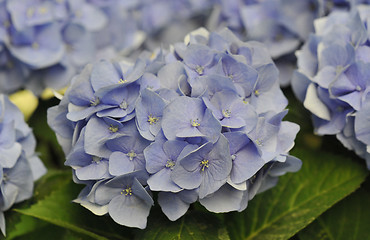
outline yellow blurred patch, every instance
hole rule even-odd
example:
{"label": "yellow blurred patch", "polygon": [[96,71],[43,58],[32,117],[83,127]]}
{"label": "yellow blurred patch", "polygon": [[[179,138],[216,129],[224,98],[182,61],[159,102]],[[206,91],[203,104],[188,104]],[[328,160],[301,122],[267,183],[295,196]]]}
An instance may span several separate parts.
{"label": "yellow blurred patch", "polygon": [[65,91],[66,91],[67,87],[66,87],[62,89],[57,91],[53,89],[49,88],[46,88],[43,92],[40,97],[42,98],[40,99],[46,100],[51,99],[49,98],[55,97],[59,98],[64,95]]}
{"label": "yellow blurred patch", "polygon": [[16,105],[21,111],[24,114],[26,122],[28,120],[36,109],[38,105],[38,99],[31,91],[27,90],[23,90],[15,93],[9,96],[10,101]]}

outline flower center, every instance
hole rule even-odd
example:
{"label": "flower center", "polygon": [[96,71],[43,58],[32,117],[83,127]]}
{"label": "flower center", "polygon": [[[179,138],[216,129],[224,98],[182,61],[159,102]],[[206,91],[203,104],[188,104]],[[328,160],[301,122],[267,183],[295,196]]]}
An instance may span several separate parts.
{"label": "flower center", "polygon": [[95,100],[90,100],[90,106],[96,106],[100,104],[100,99],[98,98],[93,99]]}
{"label": "flower center", "polygon": [[260,139],[258,139],[255,141],[258,146],[262,146],[263,144],[262,140]]}
{"label": "flower center", "polygon": [[200,122],[199,124],[198,120],[192,120],[190,121],[191,125],[191,126],[196,127],[200,126]]}
{"label": "flower center", "polygon": [[92,159],[92,163],[98,163],[96,164],[101,163],[99,162],[103,159],[101,157],[93,156]]}
{"label": "flower center", "polygon": [[336,70],[336,74],[338,75],[339,74],[343,71],[344,67],[340,65],[338,65],[335,70]]}
{"label": "flower center", "polygon": [[200,75],[202,75],[204,71],[204,67],[203,67],[199,65],[197,67],[196,65],[195,71]]}
{"label": "flower center", "polygon": [[153,117],[151,114],[148,116],[148,120],[146,121],[148,121],[150,125],[155,124],[156,124],[159,119],[157,117]]}
{"label": "flower center", "polygon": [[170,159],[168,159],[165,166],[167,168],[173,169],[174,165],[175,167],[175,162]]}
{"label": "flower center", "polygon": [[127,196],[131,196],[133,194],[132,191],[131,187],[127,187],[129,188],[124,189],[121,191],[121,195],[125,194],[123,195]]}
{"label": "flower center", "polygon": [[128,104],[126,100],[125,99],[121,102],[120,107],[121,109],[126,110],[128,108]]}
{"label": "flower center", "polygon": [[231,115],[231,111],[227,109],[223,110],[222,111],[222,115],[226,118],[230,118]]}
{"label": "flower center", "polygon": [[232,160],[235,160],[236,159],[236,155],[234,154],[232,154],[231,157]]}
{"label": "flower center", "polygon": [[118,131],[118,127],[116,126],[110,125],[110,127],[108,128],[110,132],[115,133]]}
{"label": "flower center", "polygon": [[38,10],[38,11],[40,14],[44,14],[48,12],[48,8],[46,7],[40,7]]}
{"label": "flower center", "polygon": [[5,182],[9,180],[9,178],[7,174],[5,172],[3,175],[3,181]]}
{"label": "flower center", "polygon": [[260,94],[259,90],[255,90],[254,93],[256,96],[260,95]]}
{"label": "flower center", "polygon": [[209,167],[209,160],[202,160],[200,164],[201,168],[201,171],[203,171],[207,168]]}
{"label": "flower center", "polygon": [[137,154],[132,150],[130,152],[126,154],[126,155],[130,158],[128,159],[132,161],[136,156],[137,158]]}
{"label": "flower center", "polygon": [[33,17],[35,10],[33,7],[31,7],[27,9],[26,14],[28,18],[29,18]]}
{"label": "flower center", "polygon": [[125,79],[120,78],[119,83],[122,84],[127,82],[127,80]]}
{"label": "flower center", "polygon": [[39,49],[39,44],[37,42],[33,42],[31,46],[33,49]]}

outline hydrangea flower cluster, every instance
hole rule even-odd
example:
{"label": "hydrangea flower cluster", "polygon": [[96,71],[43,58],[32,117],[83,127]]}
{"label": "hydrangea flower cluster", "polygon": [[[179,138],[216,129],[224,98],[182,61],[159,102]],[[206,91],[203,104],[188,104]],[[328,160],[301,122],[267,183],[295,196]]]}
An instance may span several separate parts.
{"label": "hydrangea flower cluster", "polygon": [[48,122],[54,131],[67,156],[65,164],[72,167],[75,182],[87,185],[75,201],[98,215],[109,214],[116,223],[132,227],[145,228],[150,209],[154,203],[151,192],[158,192],[158,202],[165,215],[173,221],[185,214],[191,204],[197,201],[211,212],[243,211],[255,194],[275,185],[279,176],[289,171],[297,171],[301,165],[301,161],[287,153],[293,146],[299,125],[282,120],[287,113],[287,101],[279,87],[277,70],[266,48],[258,42],[242,42],[229,30],[210,33],[204,29],[200,29],[186,36],[184,43],[177,43],[168,50],[161,49],[148,56],[145,52],[135,63],[103,61],[87,65],[79,75],[75,76],[60,104],[48,110]]}
{"label": "hydrangea flower cluster", "polygon": [[249,0],[245,1],[235,0],[219,0],[209,25],[214,26],[226,26],[241,36],[246,36],[248,40],[256,40],[264,43],[267,47],[272,57],[275,58],[291,53],[298,48],[301,42],[307,39],[309,33],[313,31],[313,20],[318,17],[319,11],[319,4],[317,0],[303,0],[299,1],[291,0],[269,0],[265,1]]}
{"label": "hydrangea flower cluster", "polygon": [[350,12],[342,11],[334,11],[328,17],[317,19],[314,24],[316,33],[311,35],[301,50],[297,51],[298,68],[293,77],[292,85],[296,95],[304,104],[304,105],[312,114],[315,132],[320,135],[335,135],[348,149],[353,150],[361,157],[365,159],[370,170],[370,123],[369,119],[370,113],[370,53],[368,21],[370,20],[370,5],[359,5]]}
{"label": "hydrangea flower cluster", "polygon": [[185,0],[177,1],[167,0],[153,1],[141,0],[127,1],[111,0],[107,1],[95,0],[32,0],[25,2],[21,0],[5,0],[0,2],[0,93],[10,93],[25,87],[39,95],[46,87],[59,90],[68,85],[69,79],[83,68],[88,63],[101,58],[117,58],[122,55],[126,55],[140,46],[147,36],[152,36],[167,25],[176,21],[180,21],[190,18],[211,8],[213,1],[195,1]]}
{"label": "hydrangea flower cluster", "polygon": [[[182,40],[187,33],[204,25],[208,15],[209,15],[214,4],[214,0],[200,0],[196,1],[190,0],[158,0],[154,1],[146,0],[134,0],[129,11],[133,13],[131,21],[135,21],[139,29],[146,34],[146,37],[143,45],[145,49],[153,50],[159,47],[166,46]],[[136,54],[131,54],[131,57]]]}
{"label": "hydrangea flower cluster", "polygon": [[157,1],[141,0],[136,0],[135,8],[133,9],[136,13],[135,17],[137,22],[139,23],[139,28],[143,30],[144,32],[154,34],[159,30],[173,23],[173,21],[180,21],[191,18],[201,13],[210,9],[213,4],[213,0],[202,0],[198,1],[186,0],[175,1],[171,0],[161,0]]}
{"label": "hydrangea flower cluster", "polygon": [[96,56],[110,57],[115,55],[117,51],[130,49],[135,46],[136,42],[140,43],[139,34],[127,11],[125,11],[126,7],[121,1],[98,1],[80,0],[76,1],[68,0],[32,0],[28,1],[16,0],[5,0],[0,2],[0,92],[9,93],[22,87],[26,87],[39,94],[46,86],[58,90],[68,85],[68,79],[72,76],[86,64],[94,60]]}
{"label": "hydrangea flower cluster", "polygon": [[46,169],[41,161],[35,153],[36,141],[31,129],[29,127],[24,121],[23,115],[17,107],[9,101],[8,97],[0,93],[0,180],[0,229],[5,236],[5,224],[4,211],[8,210],[13,204],[17,203],[30,198],[33,193],[33,188],[34,182],[46,173]]}

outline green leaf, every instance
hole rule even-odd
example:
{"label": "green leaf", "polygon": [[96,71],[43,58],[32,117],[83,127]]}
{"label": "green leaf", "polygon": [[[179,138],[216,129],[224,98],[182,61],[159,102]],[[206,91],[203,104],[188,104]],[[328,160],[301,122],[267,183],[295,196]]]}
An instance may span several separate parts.
{"label": "green leaf", "polygon": [[[26,208],[30,206],[35,202],[47,196],[54,190],[68,183],[71,176],[71,171],[63,171],[49,170],[49,172],[38,181],[36,182],[35,187],[34,194],[32,198],[16,205],[12,208]],[[23,235],[35,230],[36,228],[43,227],[46,223],[37,219],[18,213],[11,209],[5,212],[7,239],[12,239],[19,236]]]}
{"label": "green leaf", "polygon": [[52,192],[69,183],[71,178],[72,178],[71,171],[69,170],[55,170],[49,169],[47,173],[40,179],[36,182],[35,187],[33,198],[34,201],[40,200],[51,194]]}
{"label": "green leaf", "polygon": [[75,232],[73,232],[67,229],[64,229],[55,225],[49,224],[48,225],[45,221],[43,226],[36,229],[28,234],[15,238],[15,240],[51,240],[49,239],[58,240],[88,240],[93,239],[86,236],[87,235],[82,235]]}
{"label": "green leaf", "polygon": [[226,216],[226,221],[230,235],[234,239],[246,239],[250,240],[263,239],[288,239],[311,222],[331,206],[358,188],[368,174],[368,172],[364,166],[352,160],[331,154],[300,149],[295,149],[292,154],[303,161],[302,169],[296,173],[289,173],[281,177],[277,186],[266,192],[256,196],[250,203],[246,211],[239,213],[233,213]]}
{"label": "green leaf", "polygon": [[369,203],[370,199],[370,193],[363,189],[359,189],[354,193],[349,196],[335,205],[298,234],[301,240],[313,240],[317,239],[328,240],[343,240],[354,239],[369,240],[370,238],[369,232],[370,216],[370,207]]}
{"label": "green leaf", "polygon": [[37,145],[36,150],[40,155],[41,160],[43,161],[47,168],[51,168],[68,169],[64,165],[65,157],[61,147],[58,143],[55,134],[52,129],[48,126],[47,121],[47,109],[58,104],[59,100],[53,98],[47,101],[40,101],[38,106],[36,110],[29,120],[28,123],[33,130],[35,136],[37,141]]}
{"label": "green leaf", "polygon": [[30,207],[26,209],[16,209],[16,211],[26,215],[34,217],[56,225],[76,232],[94,239],[130,239],[131,235],[130,230],[113,222],[109,217],[98,217],[79,205],[71,202],[78,194],[82,187],[71,181],[71,177],[69,177],[69,181],[58,189],[52,192],[51,194]]}
{"label": "green leaf", "polygon": [[[75,240],[82,239],[86,240],[91,239],[84,235],[78,234],[67,229],[64,229],[55,225],[50,224],[44,221],[26,215],[22,215],[15,212],[11,212],[13,218],[14,218],[14,214],[18,214],[20,216],[20,220],[15,224],[12,231],[6,236],[6,240],[47,240],[51,239],[56,240]],[[4,237],[0,237],[0,239],[5,239]]]}
{"label": "green leaf", "polygon": [[169,240],[167,239],[176,240],[206,240],[210,239],[229,240],[229,236],[225,227],[221,220],[214,214],[193,210],[188,212],[188,213],[177,221],[173,222],[167,219],[164,214],[159,212],[151,213],[149,219],[147,228],[145,230],[137,231],[136,238],[144,240]]}
{"label": "green leaf", "polygon": [[[35,230],[37,228],[42,227],[47,224],[46,223],[31,217],[24,215],[22,215],[13,211],[8,211],[5,213],[7,232],[6,240],[11,240],[15,238],[29,233]],[[4,237],[0,232],[0,239],[5,239]]]}

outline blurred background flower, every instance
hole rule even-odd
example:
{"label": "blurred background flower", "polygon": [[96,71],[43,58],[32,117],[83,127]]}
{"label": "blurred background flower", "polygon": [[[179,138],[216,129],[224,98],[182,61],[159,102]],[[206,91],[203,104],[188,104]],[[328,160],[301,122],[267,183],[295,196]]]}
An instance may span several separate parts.
{"label": "blurred background flower", "polygon": [[370,81],[370,63],[368,55],[369,51],[367,23],[370,15],[370,7],[366,5],[359,5],[351,11],[333,11],[328,17],[317,19],[315,23],[315,34],[312,34],[301,50],[297,51],[298,68],[293,77],[293,89],[297,97],[312,114],[315,131],[318,135],[333,134],[349,149],[354,151],[367,161],[368,168],[370,168],[369,135],[370,126],[369,119],[365,115],[369,116],[368,108],[370,97],[369,93]]}
{"label": "blurred background flower", "polygon": [[36,141],[32,131],[24,121],[23,115],[17,107],[9,101],[8,97],[2,94],[0,96],[0,154],[0,196],[1,200],[0,205],[0,229],[5,236],[5,224],[4,211],[8,210],[14,204],[30,198],[33,194],[34,182],[46,173],[46,169],[41,161],[35,152]]}

